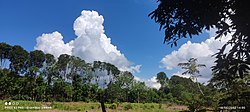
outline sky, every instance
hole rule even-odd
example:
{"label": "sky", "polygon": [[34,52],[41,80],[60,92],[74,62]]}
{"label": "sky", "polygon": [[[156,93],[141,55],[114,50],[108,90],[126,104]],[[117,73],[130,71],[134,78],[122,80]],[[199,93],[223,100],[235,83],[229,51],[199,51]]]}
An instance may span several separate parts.
{"label": "sky", "polygon": [[92,62],[93,60],[97,60],[109,62],[115,65],[121,70],[125,70],[133,72],[137,80],[144,81],[148,86],[158,88],[160,84],[156,83],[155,77],[157,73],[162,71],[166,73],[168,77],[175,75],[181,76],[182,70],[176,65],[181,62],[185,62],[192,57],[198,58],[199,63],[203,63],[208,66],[205,68],[201,69],[202,78],[198,78],[200,82],[206,82],[211,76],[211,72],[210,68],[213,64],[214,59],[210,56],[216,52],[227,40],[214,40],[214,31],[204,31],[204,33],[191,39],[183,39],[178,42],[178,46],[171,48],[170,45],[163,44],[164,31],[159,29],[159,25],[149,18],[148,14],[157,8],[156,0],[110,0],[108,1],[100,0],[29,0],[0,0],[0,41],[13,45],[22,45],[27,51],[40,50],[58,56],[61,54],[68,54],[80,57],[88,62]]}

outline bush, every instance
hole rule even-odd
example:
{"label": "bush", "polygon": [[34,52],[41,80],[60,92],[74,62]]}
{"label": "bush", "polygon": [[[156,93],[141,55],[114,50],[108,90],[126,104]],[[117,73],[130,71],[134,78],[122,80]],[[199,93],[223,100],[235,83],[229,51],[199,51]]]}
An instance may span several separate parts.
{"label": "bush", "polygon": [[95,109],[95,107],[94,106],[90,106],[91,109]]}
{"label": "bush", "polygon": [[154,105],[153,104],[149,107],[154,108]]}
{"label": "bush", "polygon": [[31,100],[32,98],[27,95],[23,95],[19,94],[14,96],[13,95],[12,100]]}
{"label": "bush", "polygon": [[128,104],[124,106],[124,110],[134,109],[133,108],[131,104],[130,104]]}
{"label": "bush", "polygon": [[159,109],[161,109],[162,108],[162,104],[160,103],[159,105]]}
{"label": "bush", "polygon": [[110,105],[109,108],[110,109],[116,109],[117,107],[118,106],[114,103]]}

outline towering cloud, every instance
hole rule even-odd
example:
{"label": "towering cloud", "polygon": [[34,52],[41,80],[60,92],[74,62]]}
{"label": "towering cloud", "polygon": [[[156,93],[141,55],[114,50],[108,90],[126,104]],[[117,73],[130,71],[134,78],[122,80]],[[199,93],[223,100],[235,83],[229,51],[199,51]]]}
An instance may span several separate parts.
{"label": "towering cloud", "polygon": [[118,50],[116,46],[111,43],[111,38],[109,38],[105,35],[104,28],[103,24],[104,20],[103,16],[99,15],[96,11],[84,11],[86,10],[82,11],[80,16],[75,20],[74,24],[74,28],[75,34],[77,37],[73,40],[72,40],[68,43],[64,43],[63,38],[61,34],[57,32],[54,32],[50,34],[44,34],[41,36],[37,38],[37,44],[34,49],[42,50],[46,53],[50,53],[57,57],[61,54],[68,54],[80,57],[81,58],[88,62],[92,62],[96,60],[103,61],[111,63],[115,65],[121,70],[125,70],[133,72],[139,72],[140,66],[142,65],[135,65],[131,62]]}

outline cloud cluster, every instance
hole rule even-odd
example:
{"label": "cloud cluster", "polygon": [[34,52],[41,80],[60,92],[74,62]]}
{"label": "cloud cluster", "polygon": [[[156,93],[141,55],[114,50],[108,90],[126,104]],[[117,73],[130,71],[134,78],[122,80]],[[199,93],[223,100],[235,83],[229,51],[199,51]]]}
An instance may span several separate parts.
{"label": "cloud cluster", "polygon": [[156,77],[155,75],[154,77],[153,77],[150,79],[144,81],[146,85],[147,86],[153,88],[159,89],[161,87],[160,83],[157,82]]}
{"label": "cloud cluster", "polygon": [[53,56],[58,57],[62,54],[67,54],[71,55],[72,53],[72,46],[69,45],[69,43],[65,44],[63,40],[63,36],[58,32],[54,32],[50,34],[42,34],[42,36],[40,36],[36,39],[37,45],[33,48],[35,49],[44,51],[45,53],[49,53],[55,55]]}
{"label": "cloud cluster", "polygon": [[141,65],[135,65],[131,62],[118,50],[116,46],[111,43],[111,38],[109,38],[105,35],[104,28],[103,24],[104,20],[103,16],[99,15],[96,11],[89,11],[83,10],[80,16],[75,20],[73,28],[77,37],[73,40],[72,40],[68,43],[64,43],[63,38],[63,37],[59,32],[55,32],[48,34],[42,34],[44,35],[38,37],[36,46],[34,47],[35,49],[45,51],[43,52],[52,54],[57,57],[61,54],[67,54],[77,56],[83,59],[88,62],[92,62],[97,60],[111,63],[118,67],[120,70],[134,72],[139,72],[140,70]]}
{"label": "cloud cluster", "polygon": [[[201,68],[200,71],[200,75],[203,75],[197,80],[200,82],[204,82],[208,81],[211,77],[211,72],[212,74],[211,67],[214,65],[215,57],[212,57],[212,55],[218,52],[218,48],[219,49],[231,38],[229,34],[227,37],[223,37],[220,39],[215,40],[215,38],[213,35],[211,38],[207,39],[203,42],[197,43],[193,43],[189,41],[181,46],[179,49],[174,51],[162,58],[161,63],[162,64],[161,67],[163,67],[169,70],[176,69],[179,71],[173,74],[174,75],[182,76],[181,74],[183,71],[176,65],[179,63],[187,62],[187,60],[193,57],[198,59],[198,63],[205,64],[206,66],[205,68]],[[209,32],[210,36],[213,34],[214,36],[214,33],[213,32]],[[186,77],[190,77],[188,76],[183,76]]]}
{"label": "cloud cluster", "polygon": [[142,79],[138,77],[134,76],[134,80],[142,82],[145,82],[145,84],[147,87],[159,89],[161,87],[160,83],[157,82],[156,77],[156,76],[151,77],[153,78],[147,79]]}

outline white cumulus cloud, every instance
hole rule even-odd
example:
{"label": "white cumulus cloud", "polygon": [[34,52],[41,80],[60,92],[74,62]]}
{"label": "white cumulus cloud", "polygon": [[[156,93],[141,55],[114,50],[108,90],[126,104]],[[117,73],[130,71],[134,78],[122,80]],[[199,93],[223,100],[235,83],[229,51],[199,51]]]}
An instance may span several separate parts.
{"label": "white cumulus cloud", "polygon": [[144,81],[146,85],[147,86],[153,88],[159,89],[161,87],[160,83],[157,82],[156,77],[155,75],[153,78],[152,76],[152,78],[145,81]]}
{"label": "white cumulus cloud", "polygon": [[151,77],[153,78],[147,79],[142,79],[136,76],[134,76],[134,80],[137,81],[144,82],[147,87],[159,89],[161,87],[160,83],[157,82],[156,77],[156,76]]}
{"label": "white cumulus cloud", "polygon": [[63,37],[59,32],[55,32],[48,34],[42,34],[44,35],[38,37],[37,40],[37,45],[34,47],[35,49],[45,51],[43,52],[52,54],[57,57],[61,54],[68,54],[80,57],[81,58],[88,62],[99,61],[103,61],[111,63],[118,67],[120,70],[134,72],[139,72],[140,70],[141,65],[135,65],[131,62],[118,50],[116,46],[111,43],[111,38],[108,38],[105,33],[103,24],[104,20],[103,16],[99,15],[98,12],[94,11],[89,11],[83,10],[80,16],[75,20],[73,28],[75,32],[76,38],[72,40],[68,43],[64,43],[63,38]]}
{"label": "white cumulus cloud", "polygon": [[49,53],[54,55],[55,57],[59,57],[61,53],[62,54],[67,54],[71,55],[72,54],[71,49],[72,51],[72,46],[71,46],[67,43],[66,45],[63,40],[63,36],[58,32],[52,32],[54,33],[47,34],[43,34],[36,39],[37,43],[37,45],[33,48],[35,49],[44,51],[45,53]]}
{"label": "white cumulus cloud", "polygon": [[[176,69],[179,71],[175,73],[172,75],[184,76],[180,74],[185,71],[183,70],[181,70],[180,67],[177,66],[179,62],[180,63],[187,62],[188,59],[192,58],[196,58],[198,59],[198,63],[203,64],[207,65],[206,66],[205,68],[200,68],[200,75],[203,75],[197,80],[200,82],[204,82],[208,81],[211,77],[211,72],[212,74],[211,68],[214,64],[215,59],[216,58],[211,56],[218,52],[218,48],[219,50],[231,37],[229,34],[227,37],[223,37],[220,39],[215,40],[215,37],[210,35],[211,37],[207,39],[203,42],[197,43],[193,43],[190,41],[189,41],[181,46],[178,50],[173,51],[169,54],[162,58],[161,63],[161,67],[163,67],[169,70]],[[209,33],[214,35],[214,33],[213,32],[209,32]],[[227,47],[227,49],[230,49],[230,47]],[[187,77],[189,76],[185,76],[183,77]]]}

